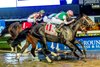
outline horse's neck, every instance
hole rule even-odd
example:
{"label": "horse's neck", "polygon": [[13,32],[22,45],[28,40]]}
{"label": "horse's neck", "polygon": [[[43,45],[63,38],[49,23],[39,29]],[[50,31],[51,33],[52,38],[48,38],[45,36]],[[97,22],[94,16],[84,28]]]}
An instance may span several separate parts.
{"label": "horse's neck", "polygon": [[72,23],[68,26],[72,29],[74,29],[74,25],[75,23],[74,22]]}
{"label": "horse's neck", "polygon": [[74,28],[73,29],[74,33],[76,33],[80,27],[82,22],[81,23],[81,19],[77,20],[74,24]]}

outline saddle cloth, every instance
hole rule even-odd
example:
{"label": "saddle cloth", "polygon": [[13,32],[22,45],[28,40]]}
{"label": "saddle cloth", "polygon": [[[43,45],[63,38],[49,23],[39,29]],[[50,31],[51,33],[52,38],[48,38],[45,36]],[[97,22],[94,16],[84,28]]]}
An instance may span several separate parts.
{"label": "saddle cloth", "polygon": [[52,24],[48,23],[47,25],[46,23],[45,29],[45,33],[51,35],[57,36],[56,28],[54,24]]}
{"label": "saddle cloth", "polygon": [[28,22],[23,22],[22,27],[23,30],[27,28],[30,28],[32,25],[32,23]]}

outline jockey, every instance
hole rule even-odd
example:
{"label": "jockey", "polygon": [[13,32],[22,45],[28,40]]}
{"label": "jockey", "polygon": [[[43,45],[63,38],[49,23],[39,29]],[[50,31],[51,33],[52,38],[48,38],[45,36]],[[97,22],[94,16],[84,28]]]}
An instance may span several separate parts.
{"label": "jockey", "polygon": [[[62,12],[58,13],[55,17],[52,18],[52,22],[57,23],[55,24],[59,24],[58,29],[57,27],[56,31],[58,34],[59,37],[61,30],[60,32],[60,28],[64,25],[68,25],[75,21],[75,19],[72,19],[71,18],[74,14],[72,10],[68,10],[67,12]],[[67,38],[66,33],[67,32],[62,32],[63,36],[64,34],[64,39],[66,39]],[[71,19],[70,21],[67,20]]]}
{"label": "jockey", "polygon": [[52,23],[59,24],[63,23],[67,25],[75,21],[75,19],[73,19],[69,21],[67,20],[70,19],[74,14],[72,10],[68,10],[67,12],[62,12],[58,13],[55,17],[52,18]]}
{"label": "jockey", "polygon": [[[67,12],[63,12],[57,13],[59,14],[54,13],[48,16],[45,16],[43,19],[44,22],[53,23],[54,24],[58,24],[59,26],[58,25],[59,29],[58,27],[59,30],[64,24],[68,25],[75,21],[76,20],[71,18],[74,14],[72,10],[68,10]],[[69,20],[70,18],[70,22]]]}
{"label": "jockey", "polygon": [[51,19],[53,19],[51,18],[56,16],[56,13],[53,13],[48,16],[44,16],[43,21],[47,23],[52,23]]}
{"label": "jockey", "polygon": [[28,17],[27,21],[34,24],[34,23],[38,24],[36,23],[42,21],[42,18],[45,12],[44,10],[40,10],[39,12],[36,12],[32,14]]}
{"label": "jockey", "polygon": [[48,22],[56,24],[60,24],[63,23],[67,25],[75,21],[75,19],[70,19],[72,20],[68,21],[74,14],[72,10],[68,10],[67,12],[61,12],[57,14],[55,13],[48,15],[50,16],[45,16],[43,19],[44,22]]}

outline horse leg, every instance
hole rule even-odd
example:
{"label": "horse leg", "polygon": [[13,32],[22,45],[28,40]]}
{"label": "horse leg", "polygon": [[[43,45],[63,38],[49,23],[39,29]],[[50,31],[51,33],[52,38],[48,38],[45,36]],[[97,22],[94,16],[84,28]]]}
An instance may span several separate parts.
{"label": "horse leg", "polygon": [[36,47],[37,42],[38,44],[38,39],[34,37],[32,37],[29,33],[27,38],[28,42],[30,42],[32,45],[31,53],[34,57],[34,60],[39,61],[40,61],[38,57],[38,53],[36,51],[35,53]]}
{"label": "horse leg", "polygon": [[44,37],[44,39],[43,41],[43,39],[40,41],[42,48],[43,55],[44,55],[47,61],[51,63],[52,61],[48,56],[47,54],[50,54],[50,50],[49,52],[47,45],[46,46],[46,42],[45,43],[44,40],[45,40],[46,41],[45,39]]}
{"label": "horse leg", "polygon": [[71,51],[72,51],[73,55],[77,57],[78,59],[79,57],[79,56],[76,52],[75,54],[76,49],[74,45],[69,41],[66,41],[66,44],[63,45],[68,46]]}
{"label": "horse leg", "polygon": [[18,48],[22,49],[21,45],[20,47],[21,43],[20,45],[19,43]]}
{"label": "horse leg", "polygon": [[16,55],[16,58],[19,59],[20,57],[28,46],[30,45],[28,41],[27,40],[24,46],[23,46],[20,52],[21,53],[17,53]]}
{"label": "horse leg", "polygon": [[11,46],[11,43],[13,39],[10,37],[7,41],[8,45],[10,45],[11,51],[12,52],[14,52],[14,47]]}
{"label": "horse leg", "polygon": [[43,43],[42,46],[46,53],[46,54],[50,54],[54,56],[58,56],[56,53],[52,52],[49,51],[47,46],[46,39],[44,38],[42,38],[43,42],[42,40]]}
{"label": "horse leg", "polygon": [[83,56],[84,57],[86,58],[86,53],[84,45],[79,41],[77,40],[76,39],[74,43],[77,44],[81,45],[83,49],[83,53],[81,50],[82,49],[78,49],[80,48],[76,45],[75,44],[76,47],[80,52]]}
{"label": "horse leg", "polygon": [[25,50],[30,44],[26,39],[26,42],[24,46],[22,48],[20,52],[21,53],[23,53]]}
{"label": "horse leg", "polygon": [[[45,38],[44,37],[45,42],[43,41],[40,42],[42,46],[42,51],[44,55],[45,56],[47,61],[51,63],[52,61],[47,55],[47,54],[51,54],[55,56],[57,56],[54,52],[50,52],[48,49]],[[42,38],[42,40],[43,40],[43,39]]]}
{"label": "horse leg", "polygon": [[33,56],[35,56],[35,52],[36,46],[38,42],[38,39],[33,36],[32,35],[28,33],[27,39],[29,43],[30,42],[32,44],[32,48],[31,52]]}
{"label": "horse leg", "polygon": [[11,52],[14,52],[14,48],[10,46],[11,50]]}

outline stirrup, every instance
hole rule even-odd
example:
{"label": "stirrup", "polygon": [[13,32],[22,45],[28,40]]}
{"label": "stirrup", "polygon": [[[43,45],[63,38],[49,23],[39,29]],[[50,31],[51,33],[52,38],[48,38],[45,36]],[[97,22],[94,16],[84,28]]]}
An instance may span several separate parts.
{"label": "stirrup", "polygon": [[56,29],[56,32],[58,33],[62,32],[58,29]]}

